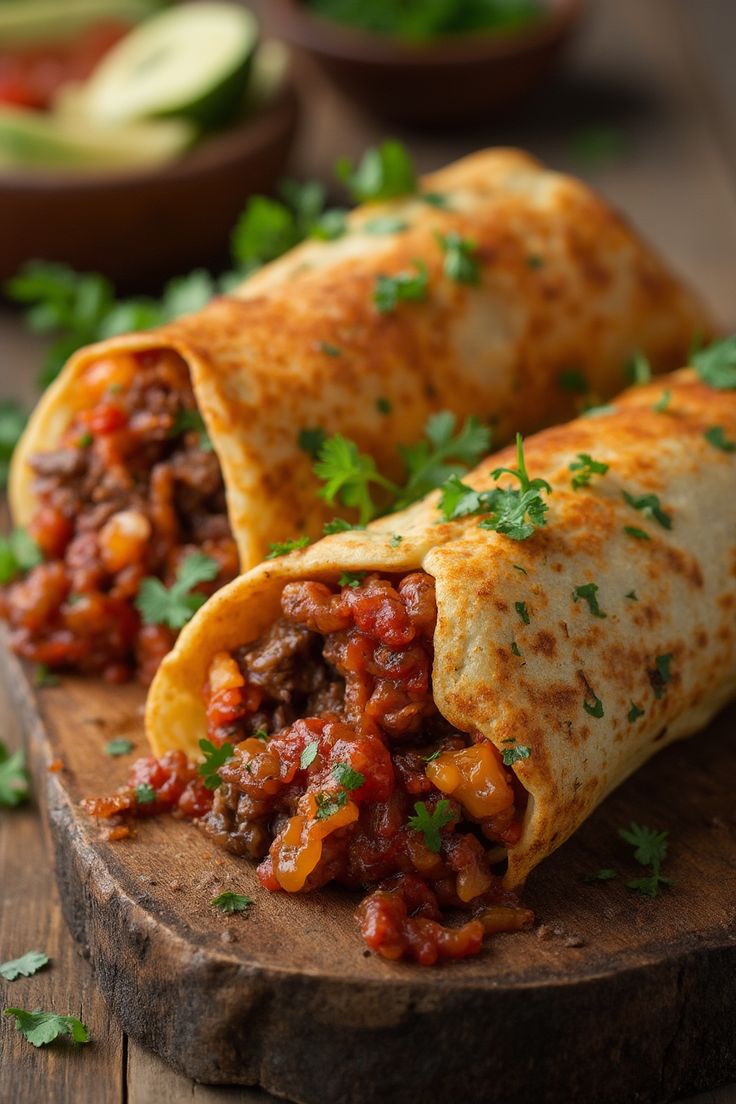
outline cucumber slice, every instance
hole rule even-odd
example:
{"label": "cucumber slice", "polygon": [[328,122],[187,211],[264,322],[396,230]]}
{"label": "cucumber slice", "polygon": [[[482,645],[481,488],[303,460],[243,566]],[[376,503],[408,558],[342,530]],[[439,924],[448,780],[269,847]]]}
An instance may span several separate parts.
{"label": "cucumber slice", "polygon": [[161,4],[161,0],[62,0],[4,0],[0,5],[0,42],[5,49],[66,40],[98,21],[117,20],[134,23],[152,14]]}
{"label": "cucumber slice", "polygon": [[181,154],[194,140],[196,129],[184,120],[154,121],[123,125],[116,128],[100,128],[85,120],[3,106],[0,110],[0,168],[13,170],[44,169],[76,171],[143,167],[164,163]]}
{"label": "cucumber slice", "polygon": [[216,0],[189,4],[160,13],[135,28],[104,57],[88,82],[85,100],[88,114],[100,123],[114,124],[139,119],[186,117],[203,126],[210,126],[225,122],[237,110],[247,84],[250,65],[258,40],[258,25],[253,15],[242,7]]}

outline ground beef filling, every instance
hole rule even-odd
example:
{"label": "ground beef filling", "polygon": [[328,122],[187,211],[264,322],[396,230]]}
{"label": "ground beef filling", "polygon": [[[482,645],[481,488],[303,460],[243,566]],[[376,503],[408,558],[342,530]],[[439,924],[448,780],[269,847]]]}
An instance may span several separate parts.
{"label": "ground beef filling", "polygon": [[[492,745],[479,734],[456,731],[438,712],[432,696],[431,677],[436,610],[433,578],[420,571],[397,578],[352,578],[339,587],[313,581],[286,584],[282,597],[282,616],[256,644],[214,657],[205,691],[210,741],[231,744],[235,751],[219,772],[222,781],[201,824],[214,840],[237,854],[260,860],[258,874],[267,890],[306,891],[334,881],[350,887],[374,889],[358,908],[358,924],[369,947],[386,958],[412,957],[425,964],[477,953],[487,932],[527,927],[533,917],[503,890],[495,868],[506,846],[518,840],[525,794]],[[473,917],[458,928],[440,922],[445,909],[469,910]]]}
{"label": "ground beef filling", "polygon": [[221,472],[199,417],[186,365],[178,355],[164,350],[131,355],[122,353],[95,361],[78,382],[82,405],[56,449],[31,456],[30,463],[36,475],[34,490],[40,504],[28,528],[41,550],[44,562],[2,592],[0,612],[10,622],[12,645],[21,656],[50,667],[100,673],[112,681],[125,681],[135,672],[147,683],[174,641],[175,633],[164,625],[143,625],[134,603],[141,579],[155,575],[170,586],[183,559],[197,549],[219,562],[221,571],[213,582],[197,589],[209,594],[237,574],[237,550],[229,527]]}

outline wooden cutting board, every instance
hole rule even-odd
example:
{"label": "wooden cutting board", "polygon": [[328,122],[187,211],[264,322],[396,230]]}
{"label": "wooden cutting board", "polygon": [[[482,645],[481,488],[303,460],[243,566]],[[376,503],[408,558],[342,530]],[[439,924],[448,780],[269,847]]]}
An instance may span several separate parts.
{"label": "wooden cutting board", "polygon": [[[53,839],[59,887],[68,924],[92,961],[100,989],[126,1032],[196,1080],[217,1084],[255,1084],[302,1104],[529,1104],[606,1104],[667,1100],[736,1079],[736,708],[724,713],[705,734],[666,750],[609,798],[578,834],[532,876],[525,897],[539,919],[534,932],[496,937],[479,958],[432,969],[384,962],[365,951],[352,918],[357,898],[337,889],[298,898],[263,891],[250,864],[219,851],[192,825],[165,817],[139,825],[134,839],[111,844],[79,808],[81,798],[110,792],[124,781],[133,757],[146,751],[141,725],[142,693],[137,687],[109,687],[77,678],[38,692],[19,663],[2,648],[2,661],[26,732],[29,758]],[[633,820],[670,831],[670,857],[665,868],[675,885],[655,900],[643,899],[623,884],[639,872],[616,830]],[[224,918],[208,902],[225,888],[255,897],[250,914]],[[132,755],[116,760],[103,753],[106,742],[121,735],[136,741]],[[586,885],[584,874],[611,866],[620,872],[617,880]],[[64,769],[49,773],[48,765],[59,758]]]}

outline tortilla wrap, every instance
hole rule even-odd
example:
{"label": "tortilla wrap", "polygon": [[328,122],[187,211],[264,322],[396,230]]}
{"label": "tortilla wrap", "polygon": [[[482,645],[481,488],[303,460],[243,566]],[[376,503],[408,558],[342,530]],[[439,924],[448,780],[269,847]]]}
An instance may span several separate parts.
{"label": "tortilla wrap", "polygon": [[[709,427],[721,426],[727,442],[736,442],[736,392],[711,390],[688,369],[656,382],[628,390],[609,410],[543,432],[525,442],[527,470],[552,484],[546,525],[524,542],[478,528],[478,516],[443,523],[436,492],[404,512],[380,520],[366,529],[329,536],[310,548],[258,566],[217,593],[183,631],[150,688],[145,725],[155,755],[177,748],[196,758],[205,723],[201,693],[213,655],[252,642],[278,617],[280,592],[288,580],[316,579],[334,583],[343,571],[402,573],[421,568],[435,578],[438,616],[434,639],[433,694],[442,716],[462,732],[478,731],[502,751],[512,739],[531,751],[512,767],[529,796],[519,843],[510,848],[506,885],[514,888],[579,826],[604,796],[661,748],[700,729],[736,692],[736,452],[717,447],[704,436]],[[607,473],[574,491],[569,466],[582,452],[610,465]],[[514,456],[510,448],[481,463],[465,481],[477,490],[496,486],[488,474],[499,465],[513,466]],[[625,500],[623,491],[635,496],[655,494],[672,521],[669,530]],[[596,583],[602,618],[572,594],[576,587]],[[655,675],[663,656],[669,668],[665,681]],[[529,624],[525,624],[515,604],[525,602]],[[641,714],[630,719],[633,704]]]}
{"label": "tortilla wrap", "polygon": [[[234,295],[217,299],[200,312],[153,331],[114,338],[77,352],[40,402],[14,455],[9,494],[16,525],[27,526],[37,506],[28,456],[53,449],[85,398],[79,381],[92,362],[120,351],[175,350],[188,364],[198,405],[223,471],[231,524],[244,570],[262,558],[271,542],[306,533],[314,537],[336,510],[318,497],[311,457],[298,447],[299,430],[316,427],[352,438],[391,477],[402,472],[396,446],[417,441],[430,413],[443,409],[493,422],[498,445],[518,429],[526,433],[573,415],[581,386],[600,400],[621,389],[625,364],[636,350],[648,356],[655,371],[674,369],[683,362],[694,335],[713,332],[708,313],[611,209],[580,182],[547,170],[527,155],[508,149],[477,153],[423,179],[422,191],[445,197],[443,210],[415,196],[360,207],[348,217],[348,233],[334,242],[309,241],[255,274]],[[428,301],[401,303],[392,313],[380,314],[372,301],[376,277],[410,271],[415,260],[425,263],[429,277]],[[481,282],[474,287],[442,276],[443,254],[436,235],[453,231],[476,243]],[[376,220],[389,217],[407,227],[399,232],[375,234]]]}

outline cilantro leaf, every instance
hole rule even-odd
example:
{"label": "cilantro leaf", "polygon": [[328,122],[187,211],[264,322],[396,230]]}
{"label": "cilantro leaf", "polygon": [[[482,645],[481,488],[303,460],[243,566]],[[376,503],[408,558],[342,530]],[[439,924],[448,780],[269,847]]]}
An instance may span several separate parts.
{"label": "cilantro leaf", "polygon": [[342,587],[357,588],[361,583],[366,572],[359,572],[355,573],[343,572],[338,579],[338,585]]}
{"label": "cilantro leaf", "polygon": [[403,536],[399,534],[393,534],[390,539],[389,543],[391,548],[395,549],[401,544],[403,540]]}
{"label": "cilantro leaf", "polygon": [[43,557],[40,549],[35,541],[25,529],[19,528],[13,530],[8,536],[0,539],[0,584],[5,584],[14,580],[17,576],[30,570],[42,562]]}
{"label": "cilantro leaf", "polygon": [[561,371],[558,377],[559,386],[563,391],[574,394],[584,395],[589,392],[589,385],[584,375],[578,369],[568,369]]}
{"label": "cilantro leaf", "polygon": [[107,743],[105,747],[105,753],[112,757],[119,757],[130,753],[134,746],[134,742],[126,738],[115,738]]}
{"label": "cilantro leaf", "polygon": [[606,881],[615,879],[618,875],[617,870],[610,868],[604,868],[591,873],[584,875],[583,880],[586,883],[593,883],[601,881]]}
{"label": "cilantro leaf", "polygon": [[326,819],[334,815],[347,804],[347,793],[344,789],[336,792],[322,792],[315,795],[316,808],[315,819],[320,820]]}
{"label": "cilantro leaf", "polygon": [[397,216],[393,216],[387,215],[373,218],[364,222],[360,228],[365,233],[375,236],[389,235],[406,231],[410,225],[403,219]]}
{"label": "cilantro leaf", "polygon": [[353,167],[348,158],[341,158],[335,166],[335,171],[339,180],[344,183],[354,201],[360,203],[372,200],[383,200],[415,193],[417,188],[417,182],[414,167],[410,156],[403,144],[395,140],[386,140],[379,147],[366,150],[358,166]]}
{"label": "cilantro leaf", "polygon": [[441,841],[440,830],[457,818],[448,800],[442,799],[436,805],[431,814],[426,803],[421,801],[414,804],[415,815],[409,817],[408,822],[410,828],[423,834],[425,844],[430,851],[438,853],[441,847]]}
{"label": "cilantro leaf", "polygon": [[135,798],[138,805],[142,805],[153,804],[156,800],[156,792],[153,785],[147,784],[141,784],[135,787]]}
{"label": "cilantro leaf", "polygon": [[365,776],[360,772],[353,769],[349,763],[338,763],[332,767],[332,775],[342,787],[347,791],[352,791],[360,788],[365,783]]}
{"label": "cilantro leaf", "polygon": [[649,383],[652,377],[652,371],[650,362],[644,353],[638,351],[632,357],[626,366],[626,377],[630,383],[637,385],[643,385]]}
{"label": "cilantro leaf", "polygon": [[44,952],[30,951],[16,959],[0,963],[0,977],[8,981],[13,981],[20,977],[28,977],[32,976],[49,962],[49,957]]}
{"label": "cilantro leaf", "polygon": [[662,413],[666,412],[670,404],[672,395],[671,390],[667,389],[662,392],[660,397],[657,402],[653,405],[652,409],[658,413]]}
{"label": "cilantro leaf", "polygon": [[651,540],[650,534],[639,528],[631,526],[624,526],[624,532],[628,535],[636,539],[643,540]]}
{"label": "cilantro leaf", "polygon": [[373,297],[373,301],[379,313],[392,313],[401,301],[426,301],[428,290],[428,275],[425,263],[419,259],[412,262],[417,272],[403,271],[393,276],[381,275],[376,277]]}
{"label": "cilantro leaf", "polygon": [[253,898],[230,891],[224,891],[210,901],[210,905],[216,908],[225,914],[232,914],[246,911],[254,903]]}
{"label": "cilantro leaf", "polygon": [[213,451],[212,442],[208,434],[204,420],[198,409],[182,408],[177,411],[170,435],[173,437],[191,431],[198,433],[198,446],[204,451]]}
{"label": "cilantro leaf", "polygon": [[266,559],[274,559],[300,549],[307,547],[310,543],[310,539],[308,535],[304,535],[300,537],[281,542],[273,542],[269,544]]}
{"label": "cilantro leaf", "polygon": [[34,685],[39,688],[52,687],[60,685],[61,679],[59,675],[49,669],[45,663],[40,663],[36,665],[34,676]]}
{"label": "cilantro leaf", "polygon": [[652,493],[635,496],[625,491],[622,492],[625,501],[634,509],[643,512],[645,516],[657,521],[662,527],[668,530],[672,528],[672,517],[663,510],[658,496]]}
{"label": "cilantro leaf", "polygon": [[205,596],[192,590],[197,584],[214,580],[221,568],[216,560],[200,552],[194,552],[187,556],[178,568],[175,584],[168,588],[157,578],[147,577],[142,580],[135,601],[135,605],[146,624],[163,624],[175,630],[181,629],[205,601]]}
{"label": "cilantro leaf", "polygon": [[736,442],[728,440],[724,427],[720,426],[712,426],[704,434],[705,439],[714,447],[724,452],[729,453],[736,452]]}
{"label": "cilantro leaf", "polygon": [[577,460],[569,464],[569,470],[574,473],[571,483],[572,488],[576,490],[589,485],[594,474],[598,474],[602,475],[607,473],[609,469],[609,465],[604,462],[594,460],[588,453],[578,453]]}
{"label": "cilantro leaf", "polygon": [[627,888],[637,891],[643,896],[653,898],[658,897],[659,887],[663,885],[668,887],[672,885],[672,880],[656,871],[648,875],[640,878],[630,880],[626,884]]}
{"label": "cilantro leaf", "polygon": [[89,1042],[91,1036],[86,1026],[76,1017],[55,1014],[38,1010],[30,1012],[17,1008],[5,1008],[4,1015],[15,1017],[17,1030],[35,1047],[44,1046],[60,1038],[68,1038],[73,1044],[83,1044]]}
{"label": "cilantro leaf", "polygon": [[340,347],[328,342],[320,341],[317,345],[318,350],[328,356],[335,358],[342,356],[342,350]]}
{"label": "cilantro leaf", "polygon": [[386,415],[390,414],[392,410],[392,404],[386,397],[379,397],[376,401],[376,408],[379,413]]}
{"label": "cilantro leaf", "polygon": [[620,838],[634,847],[634,858],[640,865],[653,867],[659,869],[667,854],[668,846],[668,830],[658,831],[632,821],[627,828],[619,829],[618,834]]}
{"label": "cilantro leaf", "polygon": [[522,658],[522,653],[516,641],[517,640],[512,640],[511,644],[511,648],[512,654],[517,657]]}
{"label": "cilantro leaf", "polygon": [[365,529],[365,526],[355,523],[351,523],[341,518],[334,518],[323,525],[323,535],[330,535],[343,532]]}
{"label": "cilantro leaf", "polygon": [[709,386],[715,389],[728,390],[736,389],[736,334],[727,338],[717,341],[706,348],[694,352],[691,359],[693,365],[702,381]]}
{"label": "cilantro leaf", "polygon": [[394,499],[401,494],[400,488],[379,473],[372,457],[360,453],[356,444],[338,433],[324,441],[319,450],[318,459],[314,466],[314,472],[325,484],[319,493],[326,501],[333,503],[338,499],[343,505],[359,509],[360,524],[364,525],[378,515],[379,509],[372,496],[370,488],[374,485],[383,489]]}
{"label": "cilantro leaf", "polygon": [[226,742],[219,747],[206,739],[199,740],[199,746],[204,756],[204,761],[197,767],[197,773],[202,776],[206,787],[211,790],[216,790],[223,783],[218,773],[219,769],[234,755],[234,746]]}
{"label": "cilantro leaf", "polygon": [[511,766],[518,762],[530,758],[531,754],[531,748],[526,745],[518,745],[514,744],[513,746],[506,748],[502,751],[502,761],[505,766]]}
{"label": "cilantro leaf", "polygon": [[666,685],[671,682],[672,676],[670,668],[671,662],[673,658],[673,654],[663,654],[656,657],[654,670],[649,671],[649,680],[655,694],[655,698],[660,699],[664,696],[666,689]]}
{"label": "cilantro leaf", "polygon": [[304,770],[310,766],[316,757],[319,747],[319,742],[315,740],[306,745],[301,754],[300,759],[300,768]]}
{"label": "cilantro leaf", "polygon": [[422,193],[419,198],[428,205],[441,210],[450,210],[450,203],[448,197],[442,193]]}
{"label": "cilantro leaf", "polygon": [[598,602],[597,595],[599,588],[595,583],[589,583],[576,587],[573,591],[573,598],[576,602],[581,599],[587,602],[591,614],[598,618],[606,618],[607,614],[601,610]]}
{"label": "cilantro leaf", "polygon": [[645,716],[645,711],[632,701],[627,716],[629,723],[634,723],[641,717]]}
{"label": "cilantro leaf", "polygon": [[444,263],[444,271],[446,276],[456,282],[477,286],[481,281],[481,271],[479,261],[475,255],[477,251],[477,244],[470,239],[466,239],[453,230],[445,234],[437,233],[436,237],[445,254]]}
{"label": "cilantro leaf", "polygon": [[28,776],[25,766],[24,752],[20,749],[9,755],[4,743],[0,740],[0,807],[14,807],[26,801],[29,795]]}
{"label": "cilantro leaf", "polygon": [[7,485],[10,463],[14,449],[25,427],[27,416],[16,402],[9,400],[0,401],[0,489]]}
{"label": "cilantro leaf", "polygon": [[521,601],[517,601],[515,604],[515,609],[521,620],[526,625],[530,624],[530,617],[525,602]]}
{"label": "cilantro leaf", "polygon": [[467,419],[460,430],[455,434],[456,418],[450,411],[442,411],[429,417],[424,430],[425,438],[413,445],[399,449],[407,470],[407,481],[393,506],[393,510],[402,510],[454,476],[462,475],[490,449],[491,431],[472,416]]}
{"label": "cilantro leaf", "polygon": [[314,458],[318,455],[327,437],[327,435],[323,429],[319,427],[305,428],[299,431],[297,439],[299,448]]}

